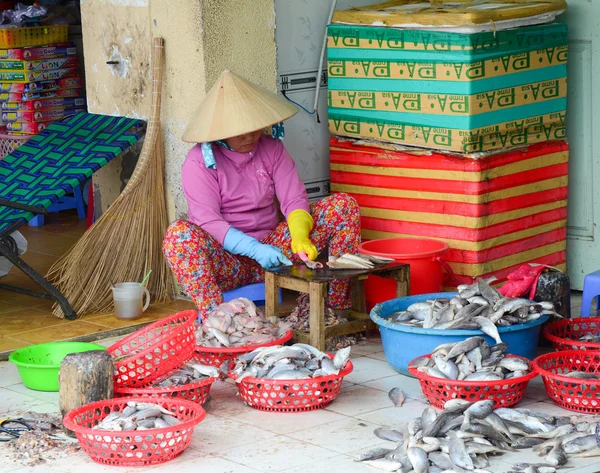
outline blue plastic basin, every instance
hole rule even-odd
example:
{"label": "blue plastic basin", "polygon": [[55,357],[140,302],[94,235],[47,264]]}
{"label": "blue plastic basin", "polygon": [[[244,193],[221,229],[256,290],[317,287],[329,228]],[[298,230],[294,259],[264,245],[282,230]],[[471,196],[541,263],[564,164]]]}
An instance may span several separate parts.
{"label": "blue plastic basin", "polygon": [[[473,336],[483,336],[491,345],[495,344],[494,340],[479,330],[449,330],[425,329],[418,327],[412,327],[391,322],[389,319],[393,313],[405,310],[414,303],[441,298],[453,298],[458,293],[432,293],[395,299],[376,305],[370,313],[370,318],[379,326],[384,352],[388,362],[396,371],[411,377],[407,369],[410,362],[417,357],[431,353],[439,344],[458,342]],[[545,315],[536,320],[528,323],[498,328],[502,341],[509,345],[508,352],[532,360],[535,356],[542,325],[549,317]]]}

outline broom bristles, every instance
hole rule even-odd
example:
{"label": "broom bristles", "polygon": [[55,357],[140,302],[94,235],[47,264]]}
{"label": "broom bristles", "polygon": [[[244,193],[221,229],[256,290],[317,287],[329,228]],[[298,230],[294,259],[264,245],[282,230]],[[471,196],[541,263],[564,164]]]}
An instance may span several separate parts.
{"label": "broom bristles", "polygon": [[[110,312],[113,306],[110,282],[140,281],[149,270],[154,270],[147,286],[155,301],[160,303],[172,300],[175,286],[173,276],[161,249],[164,235],[168,225],[164,189],[164,151],[160,127],[160,115],[164,41],[160,38],[155,38],[153,52],[153,89],[152,112],[148,125],[144,144],[134,172],[126,187],[111,206],[71,249],[52,266],[47,276],[69,301],[78,316],[90,313]],[[62,309],[55,303],[53,313],[59,317],[64,317]]]}

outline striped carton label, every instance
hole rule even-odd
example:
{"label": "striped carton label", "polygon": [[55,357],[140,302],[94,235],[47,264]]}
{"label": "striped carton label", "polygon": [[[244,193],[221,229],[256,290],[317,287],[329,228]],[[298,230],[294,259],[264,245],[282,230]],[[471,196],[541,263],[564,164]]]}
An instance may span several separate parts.
{"label": "striped carton label", "polygon": [[523,119],[511,121],[495,125],[469,130],[430,127],[399,123],[376,123],[354,118],[349,118],[337,115],[335,111],[329,111],[329,127],[332,134],[357,138],[370,138],[390,142],[462,153],[475,153],[525,145],[555,140],[562,140],[566,138],[565,112],[559,112]]}
{"label": "striped carton label", "polygon": [[512,54],[480,62],[464,63],[423,62],[409,61],[405,62],[385,61],[376,61],[328,60],[328,75],[333,78],[380,79],[429,80],[452,81],[471,81],[503,76],[509,74],[541,69],[553,66],[566,64],[568,57],[567,46]]}
{"label": "striped carton label", "polygon": [[471,34],[452,33],[421,30],[405,30],[390,28],[360,27],[341,25],[329,25],[328,30],[328,49],[366,49],[445,52],[453,51],[471,53],[480,51],[485,52],[539,49],[567,44],[568,40],[567,24],[554,24],[534,27],[521,28],[496,32],[486,32]]}
{"label": "striped carton label", "polygon": [[356,91],[344,90],[328,90],[328,106],[332,108],[397,112],[420,113],[438,115],[473,115],[544,102],[567,96],[567,82],[566,78],[540,82],[472,95],[437,94],[417,93]]}

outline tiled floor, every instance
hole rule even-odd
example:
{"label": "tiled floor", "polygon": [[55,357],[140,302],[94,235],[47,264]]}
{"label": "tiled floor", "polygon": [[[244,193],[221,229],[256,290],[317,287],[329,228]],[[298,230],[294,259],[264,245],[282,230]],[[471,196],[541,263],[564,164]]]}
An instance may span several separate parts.
{"label": "tiled floor", "polygon": [[[398,374],[385,363],[380,340],[372,338],[353,348],[354,371],[345,381],[338,399],[325,410],[299,414],[278,414],[256,411],[244,405],[232,384],[217,382],[211,391],[212,399],[206,406],[207,418],[196,428],[191,445],[180,457],[168,463],[143,469],[153,472],[204,473],[250,473],[254,472],[321,473],[356,473],[381,471],[353,461],[360,453],[377,446],[392,446],[373,435],[373,430],[380,425],[396,426],[421,414],[427,405],[416,380]],[[57,411],[58,394],[30,391],[23,387],[13,365],[0,362],[0,417],[16,416],[21,409],[41,412]],[[4,473],[65,473],[137,472],[142,470],[131,468],[106,467],[93,463],[83,452],[42,465],[30,468],[5,460],[4,446],[0,446],[0,470]],[[549,402],[539,378],[531,382],[520,407],[561,415],[570,414]],[[540,462],[541,458],[528,451],[494,456],[488,470],[497,473],[509,471],[513,463],[528,461]],[[598,458],[585,459],[571,459],[561,472],[580,473],[598,473]],[[392,407],[386,392],[393,387],[402,387],[408,399],[402,408]],[[115,340],[104,340],[106,346]]]}
{"label": "tiled floor", "polygon": [[[57,318],[51,313],[52,301],[37,298],[0,289],[0,357],[6,358],[8,352],[27,345],[60,340],[65,340],[89,336],[99,336],[103,333],[151,322],[181,310],[195,308],[191,302],[181,300],[170,304],[152,305],[141,318],[131,321],[120,321],[112,313],[87,315],[76,321],[68,321]],[[76,213],[66,211],[48,216],[46,225],[39,227],[24,227],[20,230],[28,241],[28,250],[22,258],[44,276],[53,263],[70,248],[85,231],[85,221],[78,221]],[[8,275],[0,279],[0,283],[36,290],[40,290],[37,285],[15,267]]]}

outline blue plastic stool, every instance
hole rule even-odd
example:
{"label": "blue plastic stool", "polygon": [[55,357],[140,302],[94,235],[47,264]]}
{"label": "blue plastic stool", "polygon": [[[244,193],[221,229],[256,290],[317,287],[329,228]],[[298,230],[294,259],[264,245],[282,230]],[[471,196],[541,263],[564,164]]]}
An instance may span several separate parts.
{"label": "blue plastic stool", "polygon": [[[78,186],[74,188],[73,196],[65,196],[56,203],[47,208],[48,212],[58,212],[62,210],[77,209],[79,219],[81,220],[87,217],[82,189],[85,184],[84,185]],[[29,221],[29,226],[33,227],[42,226],[44,225],[44,215],[37,215]]]}
{"label": "blue plastic stool", "polygon": [[593,298],[597,296],[596,306],[596,310],[600,310],[600,270],[585,276],[581,308],[581,317],[589,317],[591,305]]}
{"label": "blue plastic stool", "polygon": [[[261,306],[265,304],[265,283],[256,283],[240,287],[223,293],[224,301],[228,302],[234,299],[242,297],[249,299],[257,306]],[[281,289],[279,289],[279,302],[281,303],[283,298]]]}
{"label": "blue plastic stool", "polygon": [[[265,304],[265,283],[256,283],[240,287],[223,293],[224,301],[228,302],[234,299],[242,297],[249,299],[257,306],[261,306]],[[283,301],[282,289],[278,289],[279,303]],[[201,317],[199,312],[198,315],[198,322],[201,323]]]}

